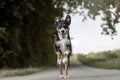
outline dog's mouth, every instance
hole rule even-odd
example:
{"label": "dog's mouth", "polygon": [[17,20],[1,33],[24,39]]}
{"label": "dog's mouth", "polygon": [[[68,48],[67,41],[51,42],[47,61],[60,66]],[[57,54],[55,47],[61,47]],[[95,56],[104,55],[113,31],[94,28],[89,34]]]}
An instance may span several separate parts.
{"label": "dog's mouth", "polygon": [[63,39],[64,37],[65,39],[66,34],[67,33],[63,33],[61,34]]}

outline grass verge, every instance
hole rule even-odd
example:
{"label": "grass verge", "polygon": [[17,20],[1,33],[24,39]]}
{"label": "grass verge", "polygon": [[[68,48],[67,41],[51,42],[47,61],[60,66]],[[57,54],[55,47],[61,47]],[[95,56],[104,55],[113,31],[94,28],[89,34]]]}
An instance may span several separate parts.
{"label": "grass verge", "polygon": [[4,69],[0,70],[0,77],[4,77],[15,76],[23,76],[28,75],[42,71],[46,69],[47,69],[47,67],[44,67],[40,68],[31,68],[17,69]]}
{"label": "grass verge", "polygon": [[93,67],[105,69],[119,69],[120,71],[120,49],[116,50],[106,51],[96,53],[92,52],[88,53],[90,54],[84,55],[82,54],[78,55],[78,58],[82,64]]}

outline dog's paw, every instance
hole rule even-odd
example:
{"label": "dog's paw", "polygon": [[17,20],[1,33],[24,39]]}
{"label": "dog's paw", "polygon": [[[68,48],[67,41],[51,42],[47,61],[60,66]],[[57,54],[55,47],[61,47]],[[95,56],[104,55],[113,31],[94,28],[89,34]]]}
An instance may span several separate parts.
{"label": "dog's paw", "polygon": [[70,78],[68,76],[64,76],[65,80],[66,79]]}
{"label": "dog's paw", "polygon": [[61,58],[60,60],[59,58],[57,61],[58,64],[61,64],[62,62]]}
{"label": "dog's paw", "polygon": [[66,57],[63,58],[63,63],[67,62],[68,60],[68,58]]}
{"label": "dog's paw", "polygon": [[67,55],[70,53],[67,51],[66,50],[64,54]]}
{"label": "dog's paw", "polygon": [[61,75],[58,77],[63,78],[64,78],[64,75]]}

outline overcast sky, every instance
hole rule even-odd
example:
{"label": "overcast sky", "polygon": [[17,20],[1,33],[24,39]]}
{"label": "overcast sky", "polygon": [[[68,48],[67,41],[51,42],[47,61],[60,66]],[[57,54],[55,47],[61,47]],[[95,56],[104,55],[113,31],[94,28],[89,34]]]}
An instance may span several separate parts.
{"label": "overcast sky", "polygon": [[[100,25],[102,22],[100,18],[101,17],[97,17],[97,19],[95,21],[90,19],[86,20],[88,21],[83,22],[81,21],[81,17],[77,14],[73,16],[71,16],[72,19],[70,27],[70,36],[74,38],[75,39],[72,39],[73,54],[74,53],[86,53],[84,54],[91,52],[97,52],[106,50],[119,49],[120,47],[120,35],[117,36],[112,40],[110,36],[101,35],[102,29],[100,26]],[[120,25],[117,26],[119,26],[117,30],[118,30],[119,33],[117,34],[120,34]]]}

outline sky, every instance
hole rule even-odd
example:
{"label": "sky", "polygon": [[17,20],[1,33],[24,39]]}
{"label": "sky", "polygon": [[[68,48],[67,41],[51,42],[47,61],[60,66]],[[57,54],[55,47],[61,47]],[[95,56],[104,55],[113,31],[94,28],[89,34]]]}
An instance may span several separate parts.
{"label": "sky", "polygon": [[[98,16],[96,20],[88,19],[87,21],[83,22],[82,23],[82,18],[77,14],[76,13],[73,17],[71,14],[71,19],[72,19],[70,27],[70,35],[73,39],[71,41],[72,43],[73,53],[81,53],[86,54],[90,52],[95,52],[104,51],[116,49],[120,49],[120,27],[117,27],[118,35],[114,37],[113,41],[110,36],[102,35],[101,36],[102,28],[99,26],[103,23],[99,16]],[[119,26],[120,26],[120,24],[116,25]]]}

